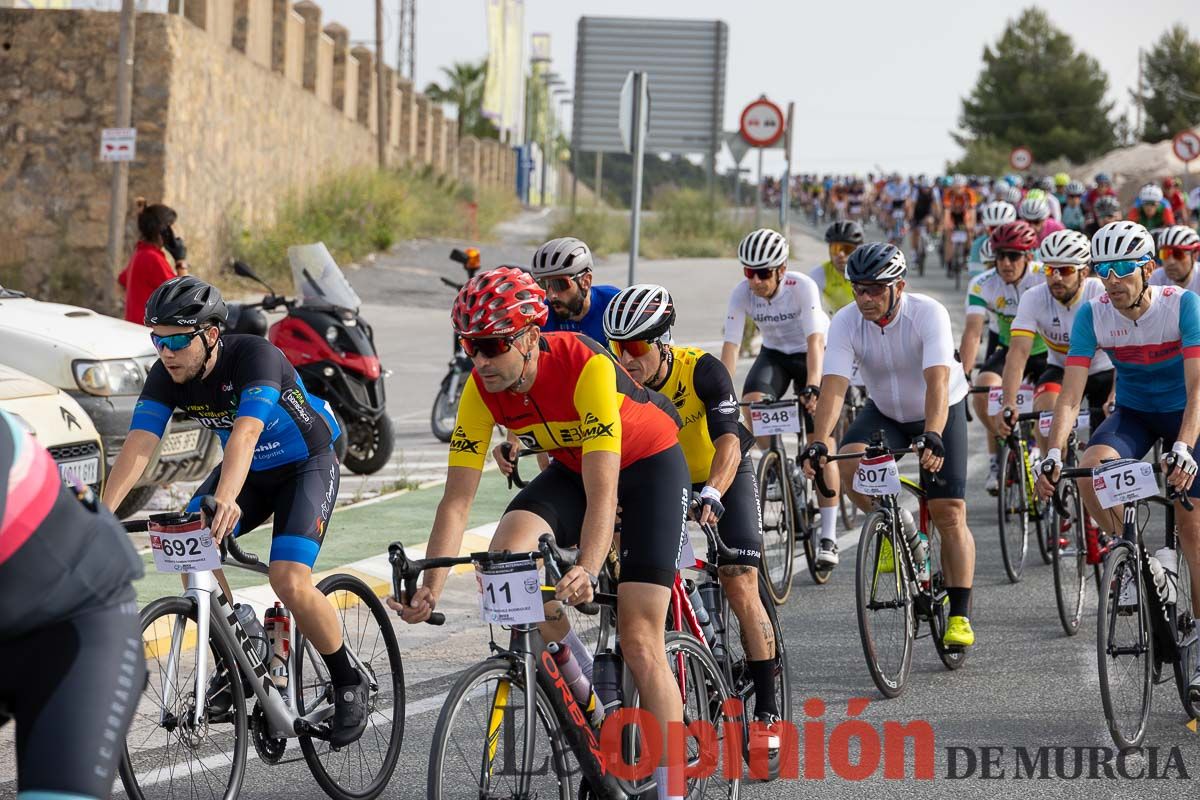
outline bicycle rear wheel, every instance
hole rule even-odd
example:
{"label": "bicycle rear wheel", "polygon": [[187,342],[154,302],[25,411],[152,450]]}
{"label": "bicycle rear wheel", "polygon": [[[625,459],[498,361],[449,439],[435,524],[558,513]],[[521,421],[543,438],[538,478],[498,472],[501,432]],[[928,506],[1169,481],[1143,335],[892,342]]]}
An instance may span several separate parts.
{"label": "bicycle rear wheel", "polygon": [[525,703],[525,688],[519,663],[505,658],[494,658],[477,664],[462,674],[447,695],[433,734],[427,777],[428,800],[531,797],[571,799],[571,786],[565,738],[561,733],[548,698],[540,685],[535,687],[533,752],[529,754],[528,795],[518,794],[525,757],[525,738],[530,712]]}
{"label": "bicycle rear wheel", "polygon": [[903,691],[910,670],[915,628],[915,620],[910,588],[911,579],[906,561],[894,546],[900,537],[893,534],[891,516],[886,510],[876,510],[866,516],[857,553],[856,586],[856,610],[862,648],[872,679],[883,695],[893,699]]}
{"label": "bicycle rear wheel", "polygon": [[1200,718],[1200,703],[1191,702],[1188,695],[1188,685],[1196,666],[1200,645],[1197,641],[1197,622],[1192,610],[1192,593],[1190,581],[1190,567],[1181,548],[1178,551],[1178,578],[1177,595],[1172,625],[1181,658],[1173,665],[1175,681],[1184,710],[1193,718]]}
{"label": "bicycle rear wheel", "polygon": [[1066,634],[1071,637],[1078,633],[1085,601],[1088,566],[1086,562],[1086,547],[1083,507],[1075,481],[1065,481],[1061,488],[1063,503],[1071,514],[1070,526],[1065,526],[1056,509],[1049,517],[1050,535],[1054,540],[1050,543],[1054,570],[1055,593],[1059,619]]}
{"label": "bicycle rear wheel", "polygon": [[998,461],[999,466],[998,483],[998,523],[1003,564],[1010,582],[1016,583],[1021,580],[1028,547],[1029,524],[1025,478],[1020,452],[1010,447],[1006,441],[999,446]]}
{"label": "bicycle rear wheel", "polygon": [[[249,734],[244,687],[231,650],[213,629],[208,638],[206,675],[197,675],[197,607],[190,597],[174,596],[155,600],[141,612],[141,627],[149,678],[126,736],[119,772],[127,794],[133,799],[192,797],[233,799],[238,796],[244,777]],[[206,703],[206,712],[199,727],[193,721],[198,682]]]}
{"label": "bicycle rear wheel", "polygon": [[760,510],[763,529],[763,545],[762,564],[768,587],[774,603],[781,604],[785,602],[791,590],[794,565],[795,531],[795,514],[789,478],[786,474],[786,468],[778,450],[771,449],[765,453],[758,467],[758,479]]}
{"label": "bicycle rear wheel", "polygon": [[[355,655],[370,678],[367,728],[358,740],[340,749],[333,749],[328,741],[300,736],[300,747],[313,776],[324,791],[337,800],[368,800],[377,796],[386,788],[399,757],[403,737],[405,698],[402,663],[394,631],[383,605],[373,591],[359,579],[346,573],[325,577],[316,588],[327,596],[338,617],[345,646]],[[298,654],[295,681],[299,711],[302,716],[320,710],[332,713],[334,689],[323,660],[316,656],[316,648],[304,646],[305,638],[297,633],[296,644]]]}
{"label": "bicycle rear wheel", "polygon": [[[1102,702],[1108,728],[1115,743],[1122,749],[1139,747],[1145,735],[1152,701],[1154,658],[1153,638],[1151,634],[1146,588],[1142,583],[1133,549],[1126,545],[1119,545],[1107,555],[1102,583],[1104,589],[1100,599],[1097,620],[1097,662]],[[1119,602],[1122,586],[1126,580],[1132,580],[1136,588],[1136,607],[1123,609]]]}

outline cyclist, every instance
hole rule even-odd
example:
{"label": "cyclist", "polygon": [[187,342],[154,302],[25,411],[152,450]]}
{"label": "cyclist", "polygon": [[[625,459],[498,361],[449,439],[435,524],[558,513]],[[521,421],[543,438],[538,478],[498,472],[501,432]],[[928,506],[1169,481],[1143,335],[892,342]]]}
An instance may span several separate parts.
{"label": "cyclist", "polygon": [[[1155,243],[1144,226],[1121,220],[1103,227],[1091,240],[1091,264],[1106,286],[1106,293],[1082,306],[1074,319],[1062,388],[1056,406],[1047,451],[1037,486],[1042,497],[1050,497],[1062,465],[1062,451],[1076,418],[1085,387],[1090,363],[1100,348],[1110,354],[1116,374],[1116,409],[1093,433],[1079,464],[1095,468],[1107,459],[1142,458],[1160,438],[1177,460],[1166,480],[1171,486],[1200,497],[1200,485],[1194,482],[1197,467],[1193,452],[1200,432],[1200,297],[1177,287],[1151,286],[1148,281]],[[1175,509],[1179,545],[1188,564],[1200,564],[1200,509],[1191,512],[1178,505]],[[1121,509],[1101,509],[1090,479],[1077,482],[1089,513],[1109,535],[1119,532]],[[1200,571],[1191,572],[1192,613],[1200,613]],[[1192,702],[1200,701],[1200,664],[1189,682]],[[1122,588],[1118,603],[1126,606],[1136,591],[1131,584]]]}
{"label": "cyclist", "polygon": [[1168,177],[1163,180],[1162,187],[1164,195],[1164,204],[1170,207],[1176,220],[1179,224],[1188,225],[1191,220],[1186,198],[1181,189],[1180,181],[1173,177]]}
{"label": "cyclist", "polygon": [[1196,270],[1197,260],[1200,256],[1200,237],[1194,229],[1184,225],[1175,225],[1164,229],[1157,244],[1158,260],[1161,265],[1152,272],[1149,281],[1151,285],[1174,285],[1200,294],[1200,270]]}
{"label": "cyclist", "polygon": [[1049,217],[1057,221],[1061,222],[1061,206],[1058,199],[1055,195],[1055,183],[1053,177],[1047,176],[1040,179],[1037,183],[1037,191],[1040,191],[1046,203],[1049,210]]}
{"label": "cyclist", "polygon": [[[978,293],[975,287],[983,281],[988,280],[988,276],[995,272],[995,260],[994,249],[989,237],[983,244],[980,249],[979,257],[984,268],[982,272],[972,277],[968,284],[964,304],[966,312],[970,310],[970,298]],[[984,361],[999,347],[999,324],[997,316],[989,311],[985,313],[987,321],[987,343],[983,355]],[[978,345],[975,352],[978,353]],[[975,364],[969,365],[974,368]],[[963,315],[968,316],[968,312]]]}
{"label": "cyclist", "polygon": [[1136,206],[1130,209],[1128,216],[1129,220],[1137,223],[1150,230],[1176,225],[1174,213],[1170,206],[1164,203],[1163,189],[1154,184],[1146,184],[1139,191]]}
{"label": "cyclist", "polygon": [[1018,210],[1019,218],[1029,223],[1034,230],[1039,244],[1050,234],[1064,229],[1063,224],[1051,215],[1047,196],[1044,191],[1038,189],[1030,191],[1022,202]]}
{"label": "cyclist", "polygon": [[[975,380],[977,386],[1000,386],[1010,338],[1010,329],[1022,295],[1028,290],[1044,282],[1044,277],[1033,269],[1033,252],[1036,246],[1036,235],[1029,223],[1019,220],[996,227],[991,238],[996,256],[996,270],[988,277],[975,284],[968,295],[967,315],[959,350],[968,379],[973,366],[985,319],[988,314],[995,315],[999,329],[997,349],[986,359]],[[984,488],[994,494],[998,487],[998,472],[996,436],[998,432],[987,412],[987,394],[977,394],[974,399],[976,414],[988,431],[989,475]],[[1046,343],[1035,336],[1026,367],[1026,377],[1033,378],[1040,374],[1046,366]]]}
{"label": "cyclist", "polygon": [[659,285],[641,284],[621,290],[605,314],[605,331],[622,365],[635,380],[671,399],[684,422],[678,438],[688,465],[693,492],[699,492],[703,503],[697,520],[703,524],[718,525],[723,542],[738,555],[731,560],[719,559],[720,583],[739,622],[749,670],[755,685],[755,719],[769,725],[780,719],[775,696],[775,649],[770,622],[760,599],[758,573],[761,561],[762,533],[754,465],[748,454],[755,438],[740,424],[732,379],[719,360],[698,348],[671,345],[671,329],[677,314],[669,292]]}
{"label": "cyclist", "polygon": [[903,244],[903,228],[908,212],[908,207],[912,190],[909,183],[905,182],[898,173],[892,173],[879,194],[881,219],[887,227],[890,236],[894,234],[898,246]]}
{"label": "cyclist", "polygon": [[1065,197],[1063,201],[1062,216],[1062,222],[1067,229],[1078,231],[1084,231],[1086,223],[1086,216],[1082,201],[1085,189],[1082,183],[1078,181],[1070,181],[1065,188]]}
{"label": "cyclist", "polygon": [[1116,198],[1117,194],[1115,189],[1112,185],[1110,177],[1105,173],[1097,173],[1094,177],[1094,186],[1085,196],[1084,201],[1084,205],[1087,210],[1094,212],[1096,203],[1103,197],[1111,197]]}
{"label": "cyclist", "polygon": [[0,410],[0,727],[11,718],[16,721],[17,800],[81,800],[109,798],[125,735],[147,677],[133,581],[143,576],[142,564],[120,524],[80,482],[73,490],[64,485],[55,462],[21,419]]}
{"label": "cyclist", "polygon": [[[272,589],[294,615],[298,627],[323,656],[336,691],[331,743],[339,747],[358,739],[367,724],[368,677],[353,662],[342,638],[341,625],[326,596],[313,585],[312,569],[327,531],[341,477],[332,444],[340,432],[325,402],[310,396],[295,369],[277,348],[261,336],[222,334],[219,325],[227,321],[227,309],[218,289],[193,277],[180,277],[164,283],[149,298],[144,317],[160,359],[151,367],[134,413],[128,437],[112,469],[102,498],[109,508],[117,508],[143,472],[176,408],[216,433],[224,449],[223,461],[197,489],[186,510],[196,512],[206,494],[215,497],[217,510],[211,524],[214,540],[254,529],[274,516],[269,578]],[[223,675],[213,685],[224,686],[210,702],[219,707],[231,697]],[[233,597],[222,574],[217,573],[225,593]]]}
{"label": "cyclist", "polygon": [[866,186],[861,178],[855,177],[850,180],[847,192],[847,218],[861,223],[865,217],[866,205],[870,199]]}
{"label": "cyclist", "polygon": [[974,193],[967,185],[966,178],[961,175],[954,175],[950,189],[943,193],[943,237],[944,261],[950,264],[953,252],[952,233],[956,230],[965,230],[971,233],[975,228],[975,210],[977,199]]}
{"label": "cyclist", "polygon": [[[644,707],[662,726],[682,720],[681,696],[665,658],[665,619],[686,526],[690,486],[688,466],[678,442],[680,420],[670,400],[635,383],[607,350],[590,338],[569,332],[542,332],[547,313],[543,292],[530,275],[514,268],[501,267],[474,277],[458,293],[451,312],[452,324],[475,368],[464,388],[450,445],[447,479],[427,548],[427,557],[457,556],[480,480],[493,428],[498,424],[514,431],[525,447],[550,453],[554,459],[510,502],[495,531],[489,550],[533,551],[540,533],[552,531],[561,545],[580,545],[578,560],[556,586],[558,599],[572,605],[590,601],[613,537],[617,505],[621,506],[620,576],[617,625],[625,664],[630,668]],[[406,602],[388,601],[410,623],[424,622],[436,606],[444,588],[448,570],[425,571],[421,588]],[[560,611],[549,613],[541,631],[548,641],[564,641],[589,670],[590,657],[577,638],[567,638],[568,625]],[[657,775],[661,798],[667,784],[665,770]],[[511,474],[513,462],[500,458],[501,472]]]}
{"label": "cyclist", "polygon": [[1116,196],[1102,196],[1096,202],[1093,209],[1093,216],[1085,230],[1090,239],[1103,226],[1122,219],[1121,206]]}
{"label": "cyclist", "polygon": [[920,227],[926,227],[928,235],[936,234],[936,220],[940,218],[940,194],[938,188],[924,175],[920,175],[913,190],[909,221],[912,235],[912,246],[915,253],[922,245]]}
{"label": "cyclist", "polygon": [[[1054,187],[1052,191],[1060,205],[1060,209],[1066,206],[1068,194],[1067,188],[1071,182],[1069,174],[1065,172],[1060,172],[1055,174],[1053,181]],[[1060,215],[1059,220],[1063,221]]]}
{"label": "cyclist", "polygon": [[[965,501],[967,459],[966,382],[956,356],[948,311],[932,297],[905,292],[906,263],[902,252],[890,244],[872,243],[855,250],[847,264],[847,276],[854,286],[855,304],[839,311],[831,326],[829,361],[814,421],[814,435],[802,459],[806,475],[826,465],[834,426],[839,417],[854,362],[858,362],[869,399],[840,442],[841,453],[862,452],[873,435],[882,428],[889,449],[918,445],[921,466],[942,479],[927,486],[929,509],[942,539],[942,561],[951,605],[944,643],[950,646],[970,646],[976,641],[969,621],[975,554],[973,539],[967,525]],[[871,510],[870,500],[849,488],[858,460],[837,461],[839,471],[829,488],[837,492],[840,486],[863,511]]]}
{"label": "cyclist", "polygon": [[603,326],[603,312],[619,290],[615,285],[593,285],[593,256],[588,246],[578,238],[564,237],[547,241],[536,250],[532,260],[531,273],[545,293],[550,314],[542,327],[546,332],[561,331],[581,332],[604,345]]}
{"label": "cyclist", "polygon": [[[797,393],[809,414],[815,408],[829,319],[821,307],[820,293],[814,281],[806,275],[786,272],[789,247],[784,235],[764,227],[748,234],[739,245],[738,258],[746,278],[735,286],[730,298],[724,332],[721,360],[732,377],[735,373],[746,315],[754,321],[762,334],[762,346],[744,381],[742,399],[746,402],[759,402],[767,395],[780,400],[790,384],[795,384]],[[749,428],[749,411],[746,407],[746,421]]]}
{"label": "cyclist", "polygon": [[828,246],[829,260],[811,269],[809,275],[819,290],[824,307],[831,314],[853,302],[853,294],[849,283],[844,276],[845,265],[851,253],[865,241],[863,228],[859,223],[850,221],[841,221],[828,225],[823,236]]}
{"label": "cyclist", "polygon": [[989,241],[992,232],[997,226],[1017,220],[1017,213],[1016,208],[1006,201],[990,201],[980,205],[978,211],[979,221],[984,230],[973,242],[968,260],[971,276],[977,275],[985,269],[980,254],[984,244]]}
{"label": "cyclist", "polygon": [[[1051,233],[1042,243],[1039,251],[1044,264],[1045,283],[1031,288],[1022,295],[1010,331],[1010,341],[1004,367],[1002,412],[994,418],[994,426],[1003,435],[1009,435],[1012,426],[1004,419],[1003,408],[1017,413],[1016,397],[1035,337],[1040,337],[1047,345],[1047,365],[1036,378],[1033,411],[1052,410],[1061,388],[1073,320],[1080,307],[1104,293],[1103,282],[1088,275],[1089,241],[1083,234],[1071,230]],[[1111,399],[1113,388],[1112,364],[1106,353],[1101,353],[1091,362],[1085,393],[1089,406],[1098,422]],[[1046,438],[1038,432],[1035,436],[1040,452],[1045,452]]]}

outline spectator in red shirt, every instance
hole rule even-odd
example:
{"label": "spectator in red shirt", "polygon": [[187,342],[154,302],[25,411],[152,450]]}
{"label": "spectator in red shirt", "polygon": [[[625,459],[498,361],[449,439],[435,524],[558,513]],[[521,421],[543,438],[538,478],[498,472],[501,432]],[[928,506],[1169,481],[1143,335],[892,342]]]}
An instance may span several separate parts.
{"label": "spectator in red shirt", "polygon": [[[186,259],[186,248],[182,240],[175,235],[172,226],[177,218],[176,212],[169,207],[161,204],[146,205],[143,199],[139,197],[137,222],[140,237],[129,263],[117,280],[126,292],[124,318],[128,321],[143,325],[145,306],[150,296],[159,285],[174,277],[189,274]],[[168,252],[176,262],[173,269],[166,257]]]}

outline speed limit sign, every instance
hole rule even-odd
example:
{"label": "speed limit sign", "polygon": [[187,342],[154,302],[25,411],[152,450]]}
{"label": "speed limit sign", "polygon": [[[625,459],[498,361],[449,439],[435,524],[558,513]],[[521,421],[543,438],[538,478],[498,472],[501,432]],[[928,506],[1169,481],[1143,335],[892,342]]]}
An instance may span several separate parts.
{"label": "speed limit sign", "polygon": [[1200,156],[1200,135],[1189,129],[1176,134],[1173,140],[1173,151],[1178,158],[1186,163]]}
{"label": "speed limit sign", "polygon": [[1020,146],[1012,150],[1010,156],[1010,164],[1013,169],[1021,171],[1028,169],[1033,164],[1033,153],[1028,147]]}

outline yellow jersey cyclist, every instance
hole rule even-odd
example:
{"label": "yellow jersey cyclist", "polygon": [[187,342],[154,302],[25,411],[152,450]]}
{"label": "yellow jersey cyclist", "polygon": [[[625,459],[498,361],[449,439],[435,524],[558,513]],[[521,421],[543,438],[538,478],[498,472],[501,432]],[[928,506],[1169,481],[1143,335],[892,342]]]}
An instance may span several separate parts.
{"label": "yellow jersey cyclist", "polygon": [[[921,466],[942,479],[926,486],[929,510],[942,538],[942,570],[945,576],[950,606],[944,643],[949,646],[971,646],[976,641],[969,620],[975,558],[974,542],[967,525],[965,500],[968,454],[966,407],[967,383],[955,352],[949,315],[944,306],[931,297],[905,292],[906,261],[902,252],[891,244],[871,243],[856,250],[847,264],[847,276],[855,287],[856,303],[837,312],[830,328],[828,360],[815,417],[813,438],[802,458],[806,474],[829,464],[825,459],[834,443],[830,437],[840,414],[854,361],[858,361],[869,399],[839,442],[842,453],[862,452],[876,432],[883,429],[889,449],[919,445]],[[872,500],[852,490],[850,481],[859,461],[841,460],[831,482],[828,470],[823,475],[836,494],[840,487],[864,511],[872,510]],[[915,533],[911,513],[902,512],[906,534]]]}
{"label": "yellow jersey cyclist", "polygon": [[[458,554],[494,427],[499,424],[514,432],[525,447],[548,452],[554,460],[511,501],[498,524],[489,550],[531,551],[541,533],[552,531],[560,545],[580,547],[578,561],[556,586],[558,599],[572,605],[589,601],[613,538],[617,505],[621,506],[620,575],[617,625],[623,654],[646,709],[662,726],[683,720],[680,693],[665,658],[665,620],[682,545],[691,490],[689,469],[678,441],[680,419],[669,399],[636,383],[605,348],[583,334],[541,331],[547,312],[544,293],[531,276],[515,267],[500,267],[472,278],[458,294],[451,312],[452,325],[475,368],[463,390],[451,443],[446,483],[427,549],[428,558]],[[388,600],[409,624],[427,620],[444,589],[447,570],[425,571],[421,588],[405,604]],[[561,641],[572,650],[586,675],[591,671],[591,656],[554,603],[540,629],[547,641]],[[665,797],[666,772],[658,772],[659,797]],[[498,460],[506,475],[513,465],[503,457]]]}
{"label": "yellow jersey cyclist", "polygon": [[[1062,454],[1085,392],[1090,364],[1100,349],[1110,355],[1116,374],[1115,410],[1094,430],[1079,465],[1095,468],[1107,459],[1144,458],[1158,439],[1177,461],[1165,481],[1194,498],[1200,495],[1194,449],[1200,436],[1200,296],[1173,286],[1153,286],[1148,283],[1155,241],[1143,226],[1126,220],[1104,225],[1090,241],[1091,266],[1104,282],[1106,293],[1086,303],[1075,316],[1062,386],[1037,487],[1042,497],[1050,497],[1062,466]],[[1190,511],[1177,504],[1174,509],[1179,545],[1188,564],[1200,564],[1200,508]],[[1077,484],[1089,513],[1109,535],[1120,534],[1121,510],[1101,508],[1091,480],[1079,480]],[[1190,570],[1192,614],[1200,614],[1200,569]],[[1131,582],[1121,587],[1117,605],[1125,611],[1136,602],[1136,589]],[[1193,703],[1200,702],[1200,663],[1190,680],[1189,695]]]}
{"label": "yellow jersey cyclist", "polygon": [[126,733],[147,678],[134,583],[143,573],[142,563],[120,524],[83,484],[68,489],[51,454],[37,442],[25,421],[0,410],[0,728],[11,719],[16,723],[16,800],[96,800],[110,796]]}
{"label": "yellow jersey cyclist", "polygon": [[[337,614],[313,583],[312,569],[327,531],[340,480],[333,442],[339,431],[325,402],[310,397],[295,369],[277,348],[261,336],[222,335],[219,325],[227,321],[227,308],[218,289],[191,276],[172,279],[158,287],[148,300],[144,319],[160,357],[149,372],[132,421],[129,435],[112,469],[102,498],[109,508],[117,508],[143,472],[176,408],[215,432],[224,447],[223,461],[195,492],[187,510],[198,511],[201,497],[212,495],[218,508],[211,524],[214,540],[254,529],[273,517],[269,580],[272,589],[294,615],[298,627],[323,656],[335,689],[335,710],[330,743],[340,747],[359,739],[367,723],[368,678],[345,647]],[[232,700],[223,675],[216,674],[210,688],[216,690],[208,702],[217,709]],[[224,592],[233,598],[222,573],[217,572]]]}
{"label": "yellow jersey cyclist", "polygon": [[[1034,269],[1033,255],[1037,244],[1036,233],[1028,223],[1020,220],[1001,225],[994,230],[991,237],[997,260],[995,271],[972,286],[967,298],[967,315],[959,350],[968,378],[973,366],[986,316],[994,314],[999,327],[999,346],[984,362],[974,383],[980,386],[1000,386],[1010,338],[1010,329],[1022,295],[1031,288],[1044,283],[1044,277]],[[988,396],[979,393],[974,399],[976,413],[988,431],[989,475],[984,488],[993,495],[998,490],[997,431],[992,417],[987,414]],[[1031,379],[1041,374],[1046,365],[1046,343],[1035,336],[1026,365],[1025,375]]]}
{"label": "yellow jersey cyclist", "polygon": [[671,344],[670,332],[677,315],[670,293],[659,285],[641,284],[622,290],[609,306],[604,318],[605,332],[622,365],[634,379],[670,399],[684,421],[678,437],[688,465],[693,492],[699,492],[702,500],[698,522],[718,526],[723,542],[738,555],[733,560],[718,562],[720,581],[743,632],[747,663],[755,688],[755,719],[769,725],[779,720],[775,691],[775,645],[768,617],[760,599],[758,573],[761,561],[762,537],[758,495],[753,463],[748,453],[755,440],[740,422],[732,379],[718,359],[700,349]]}
{"label": "yellow jersey cyclist", "polygon": [[852,221],[837,221],[826,227],[824,238],[828,247],[829,259],[811,270],[808,274],[819,290],[823,306],[827,312],[831,314],[854,301],[851,287],[844,274],[846,263],[851,253],[865,241],[864,231],[860,223]]}

